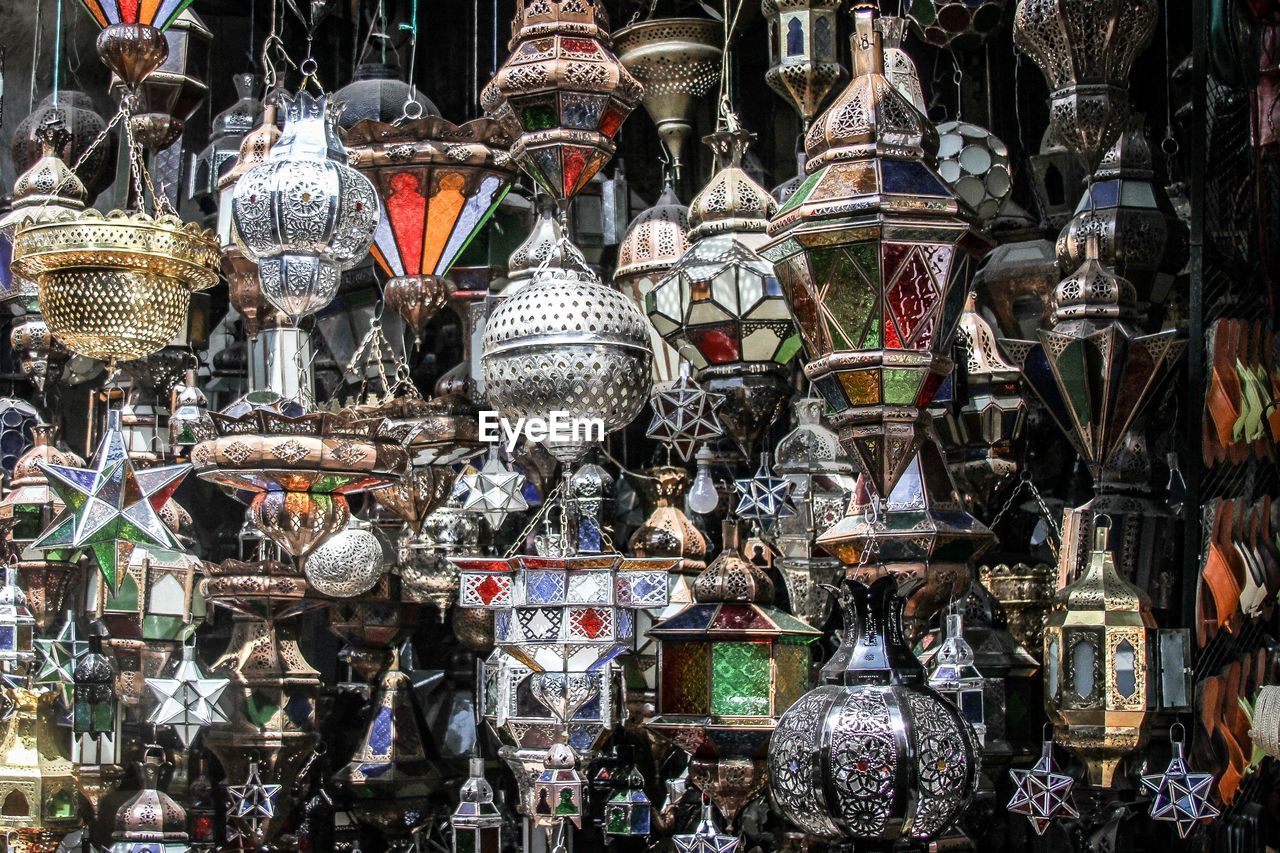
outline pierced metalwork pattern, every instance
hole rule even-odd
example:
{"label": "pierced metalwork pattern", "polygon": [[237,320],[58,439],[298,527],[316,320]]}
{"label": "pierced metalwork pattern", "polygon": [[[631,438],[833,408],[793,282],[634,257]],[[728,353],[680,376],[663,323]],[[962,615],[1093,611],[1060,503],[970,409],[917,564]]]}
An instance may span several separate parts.
{"label": "pierced metalwork pattern", "polygon": [[355,528],[348,528],[328,538],[306,558],[305,571],[309,582],[319,593],[337,598],[350,598],[367,592],[375,586],[385,569],[381,544],[371,532]]}

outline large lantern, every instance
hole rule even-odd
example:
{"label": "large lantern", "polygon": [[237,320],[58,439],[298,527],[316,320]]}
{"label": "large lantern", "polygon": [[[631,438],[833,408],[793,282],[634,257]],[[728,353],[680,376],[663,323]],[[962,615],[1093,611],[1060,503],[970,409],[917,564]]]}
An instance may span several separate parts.
{"label": "large lantern", "polygon": [[1129,110],[1127,79],[1133,60],[1148,44],[1154,32],[1157,15],[1157,0],[1019,0],[1015,13],[1014,38],[1019,49],[1030,56],[1042,70],[1050,89],[1050,133],[1091,168],[1124,128]]}
{"label": "large lantern", "polygon": [[520,0],[512,26],[511,53],[482,94],[482,107],[501,121],[514,141],[512,153],[527,172],[555,198],[563,202],[577,195],[613,156],[617,131],[643,95],[643,88],[610,50],[607,13],[597,0]]}
{"label": "large lantern", "polygon": [[928,686],[924,669],[903,641],[900,600],[893,578],[883,577],[869,587],[853,582],[843,588],[840,597],[845,619],[844,641],[820,674],[822,684],[796,701],[778,723],[769,751],[770,786],[775,805],[802,831],[825,838],[869,842],[891,842],[908,839],[927,840],[937,837],[959,817],[975,792],[979,778],[980,744],[970,725],[953,705]]}
{"label": "large lantern", "polygon": [[771,88],[789,102],[799,115],[807,128],[832,92],[846,76],[846,71],[838,59],[838,14],[841,4],[840,0],[763,0],[761,8],[768,21],[770,67],[766,73],[766,81]]}
{"label": "large lantern", "polygon": [[951,365],[947,352],[964,301],[971,261],[989,248],[961,216],[958,200],[930,164],[938,142],[933,126],[885,79],[882,52],[871,9],[858,7],[853,47],[857,77],[810,130],[807,138],[808,177],[768,226],[774,242],[762,252],[775,264],[810,359],[804,370],[827,402],[845,448],[855,456],[877,494],[887,495],[918,445],[922,414]]}
{"label": "large lantern", "polygon": [[293,98],[282,98],[286,113],[285,131],[272,148],[268,161],[249,170],[235,184],[232,203],[233,237],[248,258],[257,262],[262,293],[270,303],[294,322],[323,308],[336,296],[342,273],[362,260],[371,246],[379,218],[378,201],[371,181],[347,165],[347,157],[334,127],[336,105],[330,105],[325,96],[314,97],[305,90]]}
{"label": "large lantern", "polygon": [[448,294],[443,276],[484,226],[508,190],[515,171],[506,150],[508,140],[496,121],[480,119],[458,126],[442,118],[430,115],[395,126],[368,119],[356,124],[343,134],[352,165],[373,182],[382,209],[373,245],[373,256],[390,279],[384,287],[384,298],[418,333],[446,302]]}

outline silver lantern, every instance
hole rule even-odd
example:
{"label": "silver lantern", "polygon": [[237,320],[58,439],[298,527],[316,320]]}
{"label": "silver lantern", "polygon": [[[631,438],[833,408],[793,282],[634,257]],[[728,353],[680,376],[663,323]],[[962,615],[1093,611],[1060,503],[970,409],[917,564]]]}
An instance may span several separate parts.
{"label": "silver lantern", "polygon": [[376,194],[371,181],[347,165],[348,158],[334,128],[336,110],[323,95],[315,98],[305,91],[282,101],[286,114],[285,130],[266,161],[247,172],[235,185],[232,204],[233,231],[236,244],[252,260],[258,262],[262,294],[295,324],[300,318],[324,308],[336,296],[342,273],[363,259],[371,247],[379,216]]}
{"label": "silver lantern", "polygon": [[576,462],[594,442],[604,439],[602,434],[620,429],[634,419],[647,401],[651,385],[652,351],[646,318],[632,299],[586,275],[538,273],[530,284],[504,299],[493,312],[485,328],[481,361],[488,400],[502,417],[513,423],[522,418],[541,418],[552,428],[542,442],[559,461]]}
{"label": "silver lantern", "polygon": [[966,809],[979,779],[980,745],[971,726],[953,705],[928,686],[925,672],[903,640],[901,617],[903,604],[892,578],[883,576],[869,587],[853,581],[841,590],[840,602],[845,615],[845,640],[821,672],[821,684],[794,703],[779,720],[769,747],[770,788],[776,805],[801,831],[826,838],[874,842],[935,839]]}

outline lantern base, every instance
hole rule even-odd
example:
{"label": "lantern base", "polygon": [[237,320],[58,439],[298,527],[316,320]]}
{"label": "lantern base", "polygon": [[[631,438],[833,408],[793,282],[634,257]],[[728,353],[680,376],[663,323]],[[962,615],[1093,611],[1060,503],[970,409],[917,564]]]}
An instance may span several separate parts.
{"label": "lantern base", "polygon": [[107,26],[99,34],[96,41],[96,49],[100,58],[125,84],[131,90],[135,90],[142,81],[165,62],[169,54],[168,40],[162,31],[149,25],[120,23]]}

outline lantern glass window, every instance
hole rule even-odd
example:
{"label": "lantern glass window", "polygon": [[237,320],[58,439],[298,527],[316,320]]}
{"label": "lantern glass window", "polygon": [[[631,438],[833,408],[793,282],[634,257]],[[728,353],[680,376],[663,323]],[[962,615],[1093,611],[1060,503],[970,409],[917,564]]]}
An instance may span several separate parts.
{"label": "lantern glass window", "polygon": [[712,673],[711,714],[723,716],[766,716],[770,715],[771,651],[769,642],[719,642],[712,645]]}
{"label": "lantern glass window", "polygon": [[1136,688],[1135,649],[1128,639],[1122,641],[1117,645],[1114,655],[1114,663],[1116,686],[1117,691],[1126,698],[1133,698]]}
{"label": "lantern glass window", "polygon": [[1095,691],[1095,665],[1097,657],[1097,648],[1090,639],[1082,639],[1075,643],[1072,649],[1072,688],[1079,702],[1088,702],[1093,698]]}
{"label": "lantern glass window", "polygon": [[1058,635],[1054,632],[1048,639],[1045,658],[1047,665],[1046,681],[1048,694],[1056,699],[1059,695],[1060,677],[1061,673],[1059,653],[1060,649],[1060,643]]}
{"label": "lantern glass window", "polygon": [[1159,675],[1158,683],[1159,687],[1158,706],[1164,712],[1185,712],[1190,710],[1191,703],[1190,674],[1189,662],[1190,656],[1190,633],[1185,629],[1160,629],[1158,633]]}

